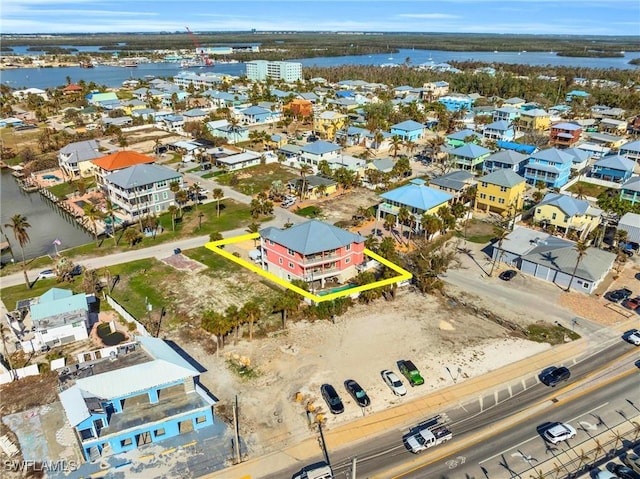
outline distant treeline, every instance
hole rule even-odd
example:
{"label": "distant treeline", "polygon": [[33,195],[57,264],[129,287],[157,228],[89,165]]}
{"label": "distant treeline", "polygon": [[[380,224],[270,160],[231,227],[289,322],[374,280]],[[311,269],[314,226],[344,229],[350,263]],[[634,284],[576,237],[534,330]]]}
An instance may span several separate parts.
{"label": "distant treeline", "polygon": [[[420,49],[450,51],[558,51],[567,56],[579,56],[586,51],[596,49],[603,55],[619,56],[621,51],[640,51],[640,38],[636,36],[619,36],[515,35],[412,33],[350,34],[301,32],[295,33],[233,32],[197,33],[198,42],[204,47],[209,47],[234,44],[257,44],[264,50],[275,50],[261,53],[259,57],[270,59],[285,59],[320,56],[335,56],[395,52],[399,49]],[[29,46],[86,45],[98,46],[105,50],[121,49],[135,51],[161,49],[185,49],[194,47],[192,40],[186,32],[170,32],[154,34],[118,34],[31,36],[0,36],[0,40],[4,47],[29,44]],[[241,59],[254,58],[249,53]]]}
{"label": "distant treeline", "polygon": [[578,57],[601,58],[621,58],[625,55],[621,52],[610,51],[588,50],[562,50],[557,52],[557,56],[568,57]]}

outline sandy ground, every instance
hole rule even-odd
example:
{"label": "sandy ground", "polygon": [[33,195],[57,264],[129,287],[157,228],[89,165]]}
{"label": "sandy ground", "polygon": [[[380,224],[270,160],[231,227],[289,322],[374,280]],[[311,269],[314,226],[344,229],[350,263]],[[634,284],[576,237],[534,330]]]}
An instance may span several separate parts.
{"label": "sandy ground", "polygon": [[[343,383],[348,378],[356,379],[368,393],[372,402],[366,413],[379,411],[453,383],[454,378],[459,381],[488,372],[503,365],[506,360],[515,361],[549,348],[548,344],[541,344],[510,337],[505,329],[489,321],[443,305],[438,299],[405,291],[393,302],[380,301],[372,305],[357,305],[333,324],[329,321],[289,323],[287,331],[274,334],[269,338],[227,345],[217,357],[192,344],[185,345],[185,349],[207,369],[200,381],[219,397],[218,414],[226,414],[236,393],[240,402],[243,434],[253,453],[264,453],[293,444],[310,435],[305,409],[308,403],[313,404],[317,412],[328,413],[327,427],[346,422],[365,414],[344,390]],[[401,359],[411,359],[421,371],[427,384],[409,390],[405,398],[396,398],[382,381],[380,373],[384,368],[397,371],[396,362]],[[338,416],[330,415],[319,393],[322,383],[333,383],[345,403],[345,413]],[[234,357],[248,360],[259,373],[257,378],[243,380],[226,365]],[[299,403],[295,399],[299,392],[302,399]]]}

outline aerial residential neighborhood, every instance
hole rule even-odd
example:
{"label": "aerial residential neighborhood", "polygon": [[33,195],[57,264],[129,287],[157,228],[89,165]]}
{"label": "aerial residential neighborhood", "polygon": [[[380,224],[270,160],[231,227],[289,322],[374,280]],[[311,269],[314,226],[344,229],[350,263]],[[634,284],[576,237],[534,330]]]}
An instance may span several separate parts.
{"label": "aerial residential neighborhood", "polygon": [[[373,477],[638,477],[638,431],[637,387],[640,304],[640,111],[638,78],[588,67],[576,75],[546,67],[512,70],[507,62],[483,64],[419,62],[387,52],[380,66],[355,65],[352,70],[307,65],[294,56],[272,59],[290,47],[285,40],[204,46],[204,37],[186,28],[185,38],[194,48],[152,49],[136,56],[77,53],[81,70],[63,84],[42,88],[2,83],[2,226],[0,398],[0,454],[11,477],[43,470],[47,477],[323,477]],[[83,79],[81,69],[145,71],[156,64],[172,66],[165,74],[132,75],[110,86]],[[3,72],[26,60],[42,61],[28,53],[1,57]],[[486,439],[500,431],[519,434],[514,444]],[[241,65],[242,74],[222,72],[219,67]],[[500,463],[499,457],[517,458],[513,466]]]}

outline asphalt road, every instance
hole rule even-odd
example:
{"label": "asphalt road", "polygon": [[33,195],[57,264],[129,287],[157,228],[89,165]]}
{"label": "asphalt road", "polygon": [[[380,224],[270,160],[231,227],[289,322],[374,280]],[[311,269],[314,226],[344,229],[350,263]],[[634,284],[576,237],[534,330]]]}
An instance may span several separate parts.
{"label": "asphalt road", "polygon": [[[501,420],[515,416],[533,405],[543,402],[551,408],[553,404],[552,400],[560,395],[566,387],[575,387],[587,376],[592,379],[595,371],[608,365],[621,355],[634,350],[633,346],[623,342],[616,333],[610,332],[602,338],[602,349],[598,352],[576,358],[568,365],[573,373],[571,379],[565,384],[556,388],[550,388],[541,384],[536,376],[529,377],[519,382],[504,384],[501,389],[474,399],[467,403],[454,405],[440,414],[454,433],[454,438],[448,445],[454,445],[470,438]],[[407,451],[402,442],[402,437],[413,424],[404,429],[391,430],[386,434],[366,440],[355,446],[336,451],[328,451],[336,479],[350,478],[352,458],[357,456],[357,476],[368,478],[394,477],[392,471],[410,470],[416,463],[428,461],[429,456],[425,454],[417,456]],[[426,469],[402,477],[450,479],[459,477],[467,479],[474,478],[481,479],[486,476],[478,475],[478,461],[521,441],[511,442],[513,433],[518,438],[517,432],[510,431],[503,440],[497,441],[493,438],[485,444],[458,451]],[[607,402],[602,398],[610,394],[612,398],[623,398],[618,389],[608,387],[598,395],[585,401],[592,406],[597,401]],[[271,479],[291,477],[299,470],[287,470],[267,477]],[[637,384],[637,374],[633,374],[633,382],[625,382],[621,390],[632,391]],[[451,460],[456,464],[455,476],[450,476]],[[535,429],[526,426],[527,439]],[[554,410],[554,417],[562,418],[566,416]],[[475,464],[475,468],[469,476],[464,476]],[[314,460],[323,461],[320,452]],[[624,359],[626,364],[631,364],[633,360]],[[510,476],[497,474],[493,478]],[[465,457],[463,462],[458,456]],[[572,418],[575,414],[567,416]]]}

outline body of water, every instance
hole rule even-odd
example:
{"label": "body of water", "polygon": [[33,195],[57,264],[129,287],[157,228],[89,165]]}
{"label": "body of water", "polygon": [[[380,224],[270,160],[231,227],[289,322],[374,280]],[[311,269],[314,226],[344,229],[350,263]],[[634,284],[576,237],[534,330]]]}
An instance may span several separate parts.
{"label": "body of water", "polygon": [[[631,59],[640,57],[640,52],[628,53],[622,58],[586,58],[560,57],[550,52],[457,52],[403,49],[397,53],[389,54],[358,55],[335,57],[322,57],[292,60],[302,63],[303,67],[315,66],[322,67],[330,67],[348,64],[367,65],[403,64],[406,58],[410,58],[410,64],[415,65],[456,61],[476,61],[490,63],[505,63],[543,66],[547,65],[605,69],[639,69],[628,63]],[[134,68],[111,66],[98,66],[92,69],[85,69],[78,67],[52,68],[33,68],[6,70],[0,73],[2,82],[14,88],[23,88],[32,87],[45,89],[65,85],[67,76],[74,82],[82,80],[112,87],[120,87],[123,81],[131,79],[141,79],[146,76],[161,77],[171,77],[183,70],[178,63],[150,63],[140,64]],[[246,69],[243,63],[231,64],[217,63],[212,67],[193,68],[188,71],[197,72],[210,72],[241,76],[245,74]]]}
{"label": "body of water", "polygon": [[[10,228],[5,228],[4,225],[10,222],[11,217],[16,214],[21,214],[26,217],[31,226],[27,231],[31,240],[25,247],[25,257],[30,258],[55,253],[54,240],[58,239],[62,244],[56,248],[60,250],[91,242],[94,238],[80,227],[77,222],[64,214],[37,192],[27,193],[21,190],[8,169],[2,169],[0,177],[0,198],[2,206],[0,210],[0,222],[7,237],[12,246],[16,260],[21,259],[20,248]],[[10,254],[4,253],[3,261],[7,260]]]}

